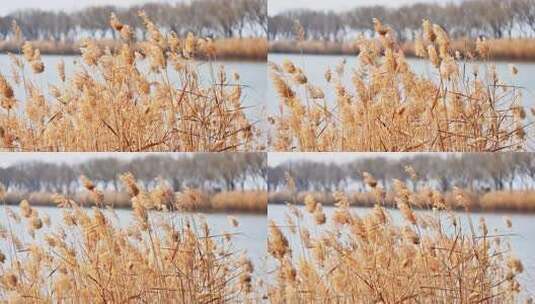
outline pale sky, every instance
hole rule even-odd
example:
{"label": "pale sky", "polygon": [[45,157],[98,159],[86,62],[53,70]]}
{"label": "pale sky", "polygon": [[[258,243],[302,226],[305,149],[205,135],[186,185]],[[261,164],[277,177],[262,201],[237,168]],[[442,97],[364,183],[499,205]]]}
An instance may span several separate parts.
{"label": "pale sky", "polygon": [[268,0],[268,15],[274,15],[286,10],[291,9],[304,8],[316,10],[322,10],[345,11],[360,6],[366,6],[379,5],[395,7],[410,4],[426,2],[427,3],[439,3],[443,4],[451,2],[458,2],[461,0],[295,0],[291,1],[285,0]]}
{"label": "pale sky", "polygon": [[[403,153],[380,153],[358,152],[336,152],[314,153],[304,153],[284,152],[270,153],[268,155],[268,166],[273,167],[288,161],[296,161],[305,160],[319,162],[342,164],[350,162],[358,159],[383,157],[395,159],[406,158],[415,156],[419,154],[431,154],[430,152],[412,153],[413,152]],[[431,153],[434,155],[440,154],[441,156],[454,155],[459,153]]]}
{"label": "pale sky", "polygon": [[[320,10],[325,10],[344,11],[359,6],[375,5],[398,6],[420,2],[432,2],[437,3],[458,2],[462,0],[327,0],[295,0],[291,1],[285,0],[268,0],[268,13],[271,15],[290,9],[301,8],[306,8]],[[142,4],[149,2],[167,2],[171,3],[182,2],[189,2],[193,0],[46,0],[21,0],[15,1],[1,0],[0,9],[0,15],[5,15],[18,9],[29,8],[35,8],[55,10],[74,11],[88,6],[112,4],[118,6],[128,6]]]}
{"label": "pale sky", "polygon": [[[43,161],[41,162],[57,163],[76,164],[91,159],[113,157],[119,159],[128,160],[139,157],[142,157],[155,154],[166,155],[166,153],[115,153],[111,152],[95,153],[54,153],[50,152],[36,153],[22,153],[0,152],[0,167],[7,167],[13,164],[22,162]],[[167,155],[179,155],[182,153],[167,153]]]}
{"label": "pale sky", "polygon": [[163,3],[167,2],[171,3],[184,2],[190,0],[16,0],[16,1],[0,0],[0,15],[5,15],[16,10],[26,8],[38,8],[48,10],[62,10],[68,12],[78,10],[87,6],[102,5],[130,6],[134,5],[143,4],[149,2],[159,2]]}

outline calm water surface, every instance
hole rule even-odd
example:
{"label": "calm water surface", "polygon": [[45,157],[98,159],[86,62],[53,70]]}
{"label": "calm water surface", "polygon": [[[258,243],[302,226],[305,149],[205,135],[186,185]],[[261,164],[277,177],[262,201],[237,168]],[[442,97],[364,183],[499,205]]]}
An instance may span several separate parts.
{"label": "calm water surface", "polygon": [[[535,295],[535,214],[483,213],[471,214],[471,218],[476,228],[479,224],[479,218],[484,217],[488,226],[489,234],[510,234],[510,242],[512,247],[512,251],[522,260],[525,270],[522,276],[521,282],[529,295]],[[279,225],[286,226],[286,216],[288,209],[285,205],[268,205],[268,220],[275,220]],[[399,210],[392,209],[388,211],[394,222],[402,223],[403,220]],[[287,231],[284,231],[295,248],[301,248],[298,238]],[[354,211],[361,216],[368,214],[371,210],[370,208],[353,208]],[[464,227],[468,228],[468,216],[464,213],[459,213],[461,222]],[[305,215],[304,224],[310,227],[314,227],[313,221],[310,216]],[[511,218],[513,223],[512,229],[507,228],[505,222],[506,217]],[[324,210],[327,215],[334,213],[335,208],[331,207],[324,207]],[[298,254],[299,250],[294,250]],[[428,212],[426,211],[417,211],[420,212]],[[313,229],[310,233],[314,233]]]}
{"label": "calm water surface", "polygon": [[[347,62],[345,68],[345,77],[342,82],[348,87],[352,89],[351,80],[352,70],[358,66],[357,56],[311,55],[281,54],[269,54],[268,61],[280,64],[287,58],[304,69],[306,75],[311,83],[322,88],[330,87],[331,85],[327,83],[324,77],[325,73],[329,68],[334,72],[337,65],[345,59]],[[513,64],[518,68],[519,72],[514,78],[510,72],[509,62],[495,62],[500,79],[509,84],[524,87],[524,105],[531,107],[535,106],[535,62],[519,62]],[[437,77],[438,73],[436,69],[426,61],[421,59],[408,58],[407,60],[414,71],[429,78],[433,78]],[[270,112],[277,111],[279,103],[278,98],[273,87],[271,79],[269,79],[267,98],[268,104],[268,109]],[[472,72],[471,62],[466,68],[468,73]],[[333,100],[333,95],[326,92],[327,98]],[[480,67],[480,73],[484,72],[482,64]]]}
{"label": "calm water surface", "polygon": [[[224,65],[227,73],[227,78],[231,81],[233,72],[237,72],[240,76],[240,81],[244,88],[242,91],[242,100],[244,105],[248,107],[247,112],[251,119],[260,120],[262,113],[265,97],[267,85],[266,78],[267,71],[265,62],[243,61],[223,61],[214,63],[202,62],[199,63],[199,78],[204,83],[214,83],[220,65]],[[75,56],[42,55],[42,58],[45,65],[45,69],[44,73],[34,77],[28,69],[24,72],[36,79],[35,83],[46,92],[50,84],[57,85],[61,83],[58,75],[56,65],[63,59],[65,63],[67,78],[75,72],[85,68],[80,63],[80,56]],[[10,77],[11,73],[11,61],[8,55],[4,54],[0,54],[0,72],[4,75]],[[178,83],[178,77],[176,77],[176,73],[169,67],[169,74],[172,82]],[[23,99],[24,91],[22,88],[15,88],[15,93],[18,98]],[[160,75],[153,75],[152,79],[160,79]]]}
{"label": "calm water surface", "polygon": [[[204,217],[211,230],[211,233],[216,235],[222,232],[227,232],[236,234],[233,239],[235,249],[241,252],[246,252],[253,262],[255,266],[255,272],[260,275],[263,274],[267,247],[267,221],[266,216],[262,215],[244,214],[230,214],[239,220],[239,227],[235,228],[230,225],[228,219],[229,214],[224,214],[220,213],[214,214],[151,213],[151,219],[157,219],[161,216],[167,217],[176,223],[194,218]],[[51,228],[45,227],[37,232],[37,235],[46,233],[55,230],[59,224],[63,223],[62,209],[52,207],[38,207],[36,208],[41,216],[46,214],[50,217],[52,225]],[[121,227],[127,228],[134,222],[132,210],[118,209],[115,212],[116,216],[109,211],[104,211],[108,218]],[[19,224],[15,224],[12,219],[8,222],[5,206],[0,206],[0,222],[6,227],[10,224],[14,232],[21,236],[22,241],[31,241],[28,237],[24,220]],[[0,241],[0,247],[4,252],[8,252],[5,241]],[[12,205],[10,208],[18,213],[18,207]],[[88,212],[92,215],[92,210]]]}

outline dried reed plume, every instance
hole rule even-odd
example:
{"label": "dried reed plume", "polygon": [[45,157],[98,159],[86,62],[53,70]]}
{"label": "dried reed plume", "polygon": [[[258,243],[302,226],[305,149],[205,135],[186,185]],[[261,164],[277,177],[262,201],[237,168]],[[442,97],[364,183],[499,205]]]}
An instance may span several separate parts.
{"label": "dried reed plume", "polygon": [[[222,235],[213,233],[206,222],[192,216],[182,216],[165,212],[166,209],[175,210],[180,207],[175,195],[162,186],[149,193],[138,186],[131,175],[125,175],[122,180],[130,191],[134,217],[130,223],[119,223],[113,209],[94,207],[92,211],[82,208],[74,201],[58,195],[55,199],[59,207],[63,208],[63,219],[56,219],[53,227],[49,218],[41,214],[26,201],[21,202],[18,212],[6,206],[7,221],[2,223],[0,237],[5,245],[0,253],[0,297],[10,303],[116,303],[129,302],[152,303],[246,303],[258,302],[254,290],[257,286],[252,274],[253,266],[250,260],[235,247],[231,234]],[[13,232],[12,227],[21,222],[27,223],[27,235],[22,231]],[[83,177],[85,188],[91,192],[97,191],[93,183]],[[238,223],[238,219],[233,219],[233,225]]]}
{"label": "dried reed plume", "polygon": [[[522,89],[500,81],[494,65],[480,65],[470,61],[490,59],[488,42],[481,40],[476,43],[475,51],[462,53],[453,49],[445,29],[425,19],[423,25],[423,37],[419,37],[415,43],[415,54],[428,60],[435,74],[428,78],[419,75],[411,69],[402,49],[395,40],[393,30],[375,18],[376,39],[359,38],[357,42],[359,53],[358,57],[359,65],[352,72],[352,81],[354,88],[345,87],[343,83],[346,67],[345,61],[325,73],[325,79],[330,85],[329,89],[318,87],[309,81],[304,70],[287,60],[281,66],[271,62],[273,84],[281,102],[281,111],[269,120],[275,127],[270,143],[271,148],[278,151],[428,151],[526,151],[528,140],[533,133],[522,102]],[[334,97],[334,101],[327,100]]]}
{"label": "dried reed plume", "polygon": [[[243,87],[237,74],[230,78],[222,65],[219,69],[210,61],[213,79],[209,85],[199,74],[197,67],[201,64],[192,59],[199,52],[212,61],[216,55],[216,45],[212,40],[195,37],[191,34],[182,39],[174,33],[165,34],[141,11],[140,17],[148,31],[147,40],[136,42],[132,28],[124,24],[113,14],[110,23],[121,39],[114,48],[104,47],[97,41],[86,39],[81,44],[81,61],[75,71],[66,72],[64,63],[60,62],[57,68],[61,82],[45,88],[39,85],[43,83],[40,75],[45,69],[39,51],[27,41],[22,47],[22,56],[10,54],[12,65],[11,81],[4,75],[0,75],[0,150],[19,151],[239,151],[260,149],[259,131],[255,125],[245,114]],[[14,87],[21,87],[22,96],[15,96]],[[25,74],[25,65],[31,68],[33,75]]]}
{"label": "dried reed plume", "polygon": [[[276,267],[268,292],[271,303],[450,303],[515,303],[524,297],[519,279],[524,270],[522,262],[514,255],[509,244],[508,233],[490,233],[483,218],[478,224],[473,224],[470,215],[458,216],[441,204],[441,194],[437,192],[429,196],[427,205],[434,212],[420,213],[413,211],[414,193],[400,181],[396,181],[395,192],[402,219],[394,221],[389,211],[384,208],[379,196],[369,214],[363,214],[351,209],[345,193],[336,193],[336,209],[326,217],[326,223],[317,221],[318,204],[313,197],[307,197],[305,208],[298,208],[290,204],[286,224],[277,223],[272,219],[268,240],[269,252]],[[459,204],[464,204],[463,193],[459,190]],[[381,187],[373,182],[372,192]],[[509,220],[505,229],[509,229],[513,223]],[[368,180],[375,181],[371,175],[366,174]]]}

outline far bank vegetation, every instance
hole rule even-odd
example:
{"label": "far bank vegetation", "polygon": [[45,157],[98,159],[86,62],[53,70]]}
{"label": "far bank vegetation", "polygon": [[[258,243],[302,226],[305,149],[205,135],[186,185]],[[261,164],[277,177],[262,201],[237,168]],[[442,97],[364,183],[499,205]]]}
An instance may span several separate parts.
{"label": "far bank vegetation", "polygon": [[141,157],[128,161],[111,157],[94,159],[75,165],[71,165],[42,162],[22,162],[0,169],[0,181],[6,188],[5,203],[16,206],[23,200],[28,200],[33,206],[54,206],[55,194],[60,193],[75,200],[83,207],[95,206],[94,198],[84,189],[88,180],[94,185],[99,187],[107,205],[117,208],[130,208],[130,199],[120,181],[119,175],[131,172],[136,175],[136,182],[145,189],[150,190],[158,188],[163,185],[173,193],[179,193],[183,199],[183,211],[266,213],[267,193],[265,189],[265,155],[261,153],[221,153],[219,154],[194,154],[180,157],[156,155]]}
{"label": "far bank vegetation", "polygon": [[[415,207],[423,206],[432,194],[431,188],[439,191],[444,198],[444,203],[454,210],[461,210],[467,206],[456,205],[455,189],[462,189],[470,203],[469,207],[471,211],[535,212],[535,159],[532,153],[473,154],[467,153],[447,156],[439,155],[421,155],[413,157],[405,157],[398,160],[386,157],[381,157],[358,160],[341,165],[309,161],[287,163],[270,168],[268,185],[270,190],[269,203],[274,204],[283,204],[292,201],[302,205],[309,194],[322,204],[330,206],[336,202],[336,192],[344,191],[351,205],[357,207],[373,207],[376,198],[366,191],[366,182],[361,173],[369,172],[385,190],[384,206],[392,208],[396,206],[392,180],[398,180],[407,184],[414,193]],[[292,191],[285,187],[287,177],[285,172],[289,172],[296,185]]]}

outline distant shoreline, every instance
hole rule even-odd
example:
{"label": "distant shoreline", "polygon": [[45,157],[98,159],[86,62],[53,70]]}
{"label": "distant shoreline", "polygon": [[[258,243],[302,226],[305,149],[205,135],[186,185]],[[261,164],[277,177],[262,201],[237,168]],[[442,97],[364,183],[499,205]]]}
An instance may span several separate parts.
{"label": "distant shoreline", "polygon": [[[278,40],[269,42],[269,54],[295,54],[312,55],[357,56],[359,52],[358,48],[355,42],[329,42],[314,40],[299,42],[291,40]],[[490,60],[497,61],[524,62],[535,62],[535,39],[489,39],[490,51]],[[461,51],[463,53],[469,52],[475,54],[475,41],[472,39],[460,39],[452,41],[452,49]],[[418,58],[415,54],[413,42],[402,43],[401,48],[408,58]]]}
{"label": "distant shoreline", "polygon": [[[466,196],[470,202],[468,212],[479,213],[501,212],[504,213],[524,213],[535,214],[535,190],[532,191],[493,191],[484,193],[472,192],[466,192]],[[347,194],[351,207],[361,207],[366,208],[373,207],[376,203],[376,198],[374,193],[362,192],[354,192]],[[333,193],[325,192],[299,192],[296,197],[295,204],[300,205],[304,205],[304,199],[306,195],[312,195],[317,201],[325,206],[334,206],[335,204]],[[287,192],[277,192],[269,194],[268,205],[283,205],[291,201],[291,195]],[[443,195],[445,201],[445,205],[455,211],[465,211],[464,207],[458,204],[454,193],[448,192]],[[423,207],[429,207],[429,203],[425,193],[417,192],[414,197],[415,201],[411,202],[414,209],[427,209]],[[396,208],[395,194],[388,192],[382,206],[386,208]]]}
{"label": "distant shoreline", "polygon": [[[206,193],[198,193],[198,201],[183,204],[181,211],[188,212],[219,213],[265,214],[267,211],[267,192],[259,191],[234,191],[230,192]],[[11,206],[18,206],[22,200],[26,200],[34,207],[58,207],[53,198],[54,194],[45,192],[23,193],[8,192],[4,201],[0,201],[0,206],[4,205]],[[113,207],[113,209],[120,209],[127,210],[131,209],[131,200],[128,194],[124,192],[114,192],[108,191],[104,193],[104,207]],[[90,196],[89,192],[83,191],[66,196],[82,207],[96,207]]]}
{"label": "distant shoreline", "polygon": [[[268,44],[266,38],[233,38],[229,39],[223,39],[215,40],[216,55],[214,60],[229,61],[246,61],[261,62],[267,60],[267,54]],[[30,41],[33,47],[39,50],[42,55],[77,56],[81,54],[80,47],[80,42],[75,42],[69,43],[65,42],[43,41]],[[17,54],[21,52],[21,45],[10,41],[0,41],[0,54],[12,53]],[[96,42],[100,47],[105,48],[115,49],[120,46],[120,42],[112,39],[106,40],[97,40]],[[208,58],[202,54],[199,54],[196,59],[203,60]]]}

